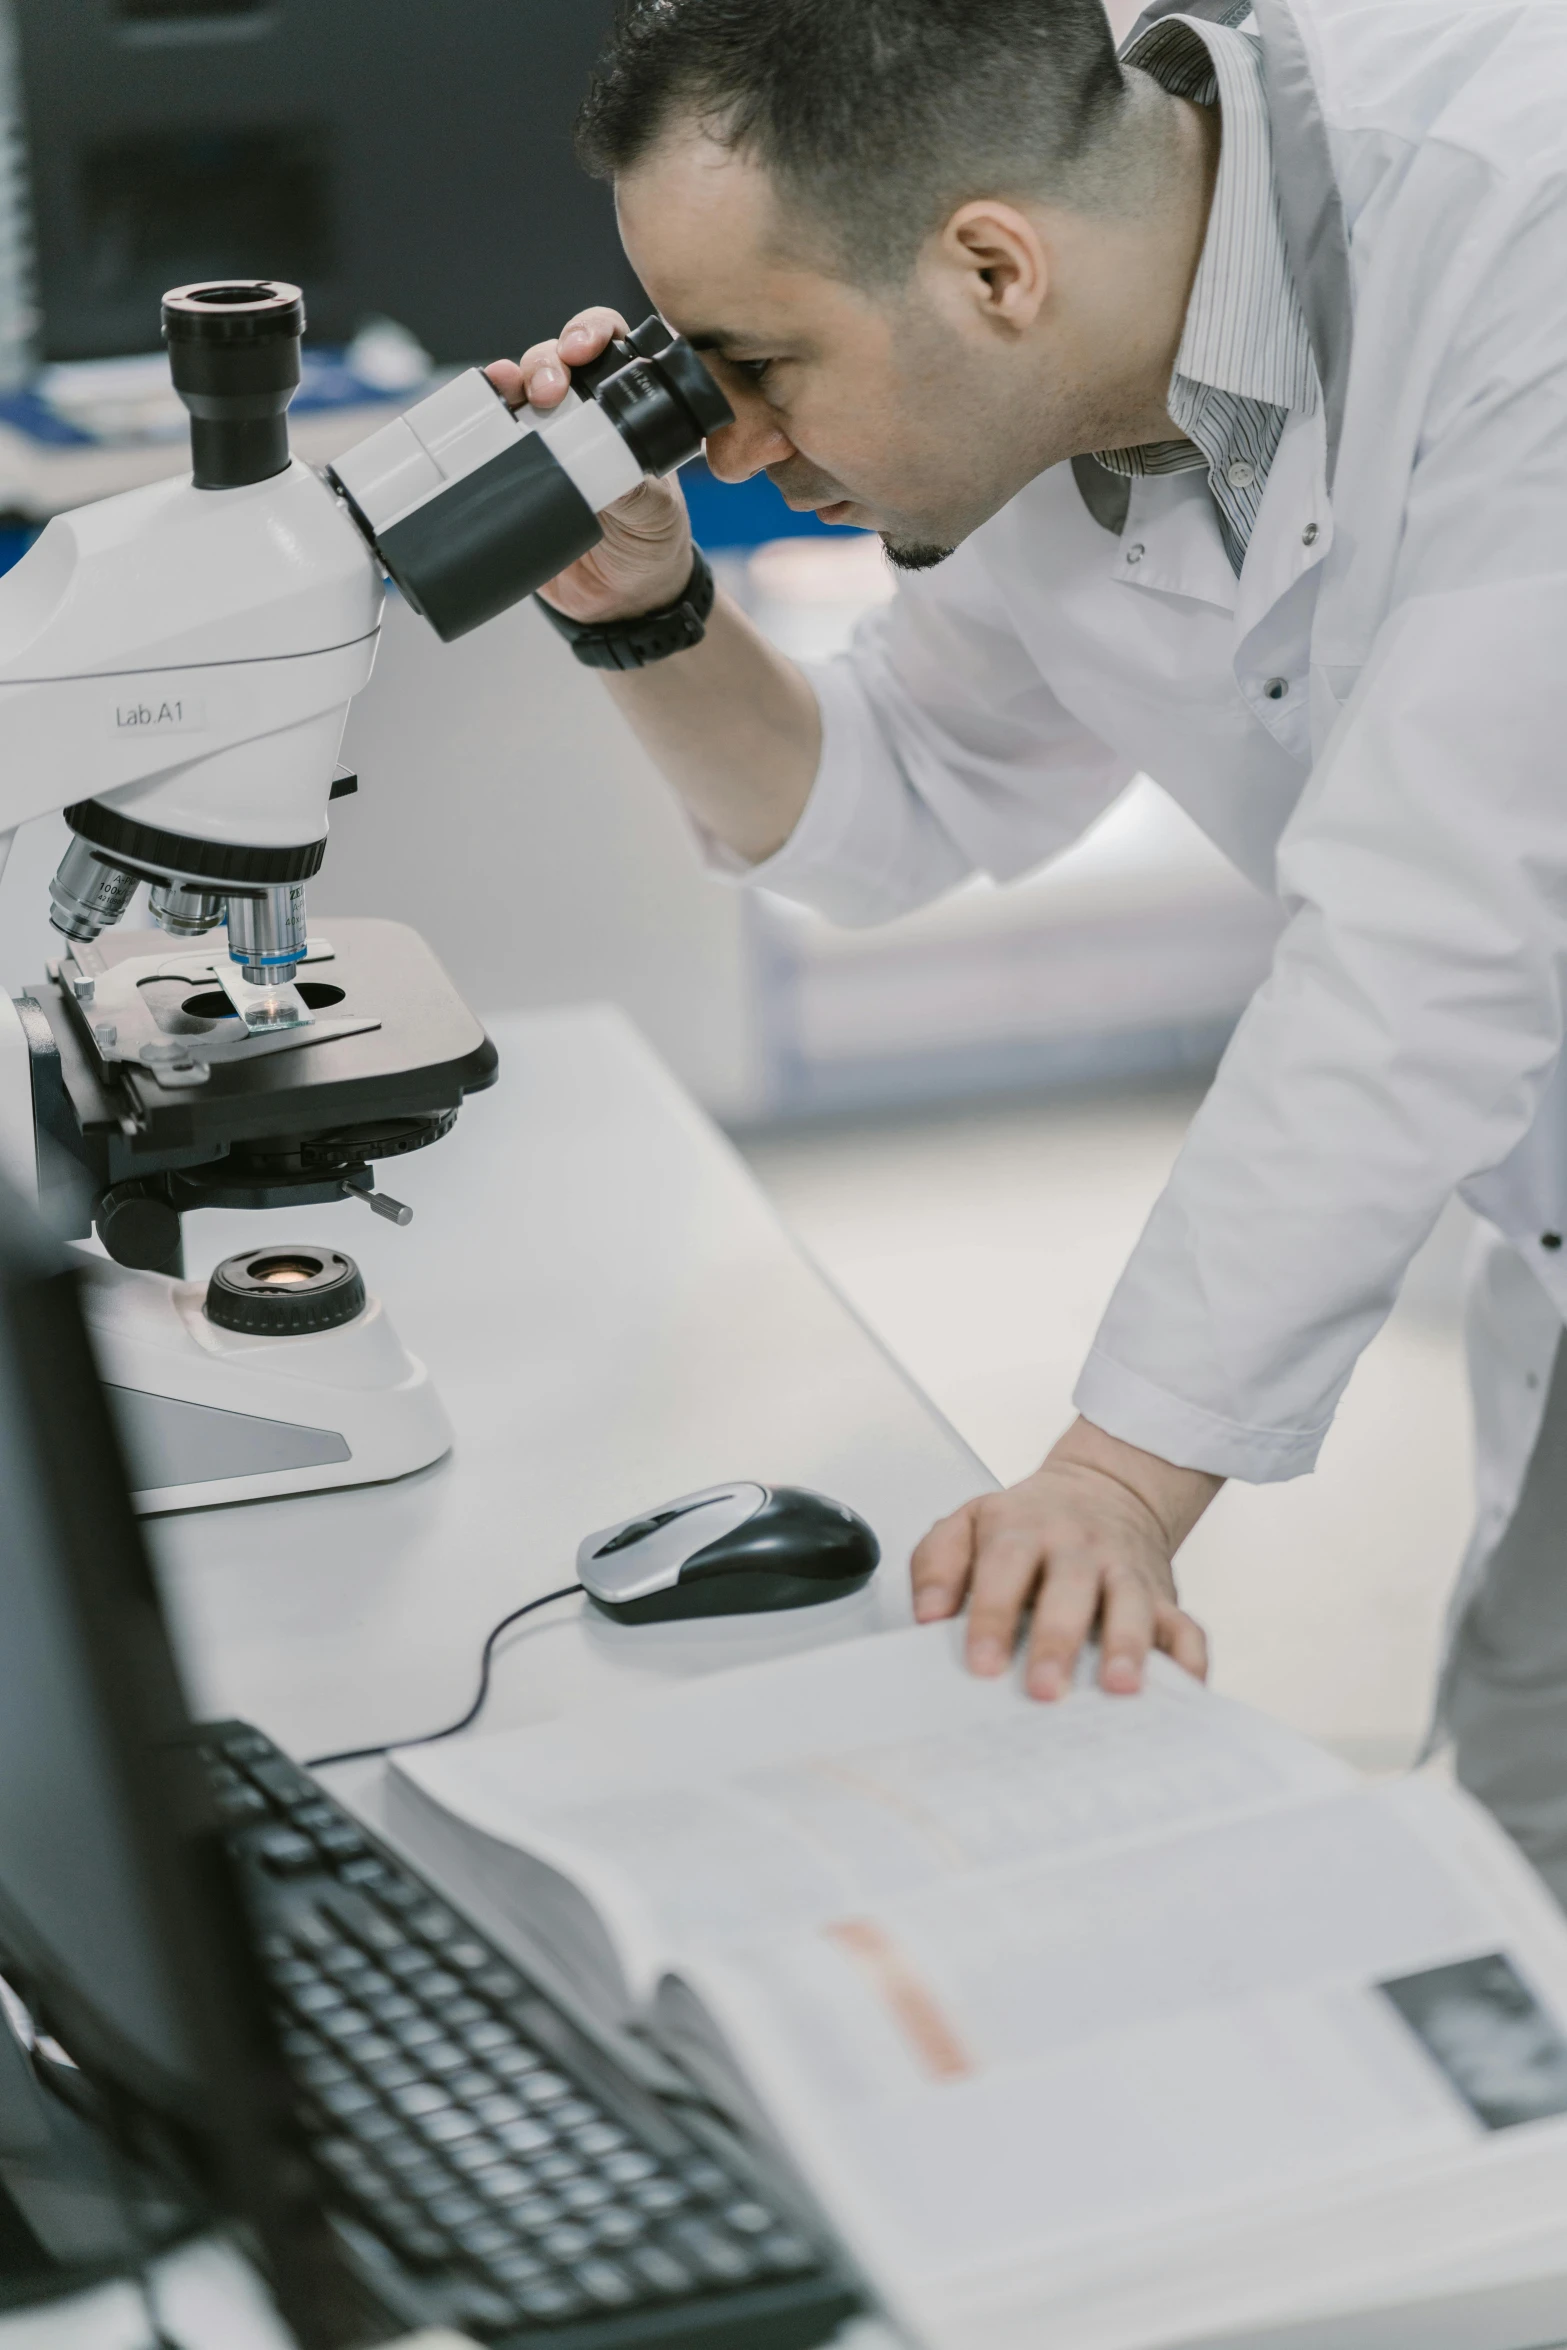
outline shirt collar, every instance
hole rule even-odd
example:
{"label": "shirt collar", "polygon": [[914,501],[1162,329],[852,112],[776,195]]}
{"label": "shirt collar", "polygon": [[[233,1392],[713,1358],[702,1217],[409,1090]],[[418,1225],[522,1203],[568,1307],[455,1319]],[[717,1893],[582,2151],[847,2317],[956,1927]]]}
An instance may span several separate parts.
{"label": "shirt collar", "polygon": [[1317,379],[1303,312],[1288,264],[1273,179],[1271,137],[1258,44],[1242,32],[1184,17],[1168,17],[1154,24],[1124,58],[1180,94],[1219,104],[1222,128],[1219,160],[1208,225],[1175,362],[1176,378],[1308,414],[1318,401]]}

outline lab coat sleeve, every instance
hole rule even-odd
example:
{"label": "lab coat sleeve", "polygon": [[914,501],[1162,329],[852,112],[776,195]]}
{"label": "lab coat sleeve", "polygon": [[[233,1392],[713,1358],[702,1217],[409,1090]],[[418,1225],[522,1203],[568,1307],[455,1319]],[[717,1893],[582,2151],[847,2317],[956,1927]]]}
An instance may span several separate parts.
{"label": "lab coat sleeve", "polygon": [[[1536,190],[1523,217],[1469,219],[1469,267],[1447,280],[1450,322],[1412,449],[1405,517],[1381,624],[1280,845],[1278,875],[1289,918],[1269,977],[1249,1008],[1111,1302],[1076,1393],[1079,1410],[1109,1432],[1184,1465],[1261,1481],[1309,1470],[1357,1357],[1387,1315],[1409,1261],[1452,1193],[1497,1166],[1530,1128],[1561,1047],[1567,944],[1567,803],[1563,685],[1567,662],[1567,311],[1559,258],[1567,248],[1567,190]],[[1434,325],[1412,300],[1411,345]]]}
{"label": "lab coat sleeve", "polygon": [[923,905],[976,871],[1004,881],[1030,869],[1076,839],[1130,780],[1133,770],[1065,709],[1019,638],[986,571],[983,531],[936,571],[901,583],[896,598],[861,624],[850,650],[836,660],[805,665],[822,713],[823,751],[809,802],[788,842],[769,860],[747,868],[708,843],[714,868],[802,903],[844,926],[873,925]]}

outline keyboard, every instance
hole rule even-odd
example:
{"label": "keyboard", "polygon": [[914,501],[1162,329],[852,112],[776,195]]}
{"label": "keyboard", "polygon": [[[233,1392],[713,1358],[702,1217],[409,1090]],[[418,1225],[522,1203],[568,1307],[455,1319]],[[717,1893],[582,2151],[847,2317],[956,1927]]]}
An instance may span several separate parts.
{"label": "keyboard", "polygon": [[330,2218],[378,2296],[408,2325],[453,2325],[482,2342],[549,2350],[620,2350],[647,2343],[725,2350],[813,2350],[865,2305],[835,2257],[751,2170],[739,2145],[677,2101],[656,2097],[573,2024],[530,1976],[252,1727],[232,1722],[201,1731],[216,1796],[247,1884],[282,2041]]}

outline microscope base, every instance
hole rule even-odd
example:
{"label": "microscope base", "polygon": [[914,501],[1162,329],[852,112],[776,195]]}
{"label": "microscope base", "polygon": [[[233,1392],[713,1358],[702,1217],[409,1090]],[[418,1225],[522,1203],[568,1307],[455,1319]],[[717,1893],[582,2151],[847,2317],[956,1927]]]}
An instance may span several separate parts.
{"label": "microscope base", "polygon": [[87,1321],[129,1458],[134,1502],[142,1512],[155,1513],[391,1480],[429,1465],[450,1450],[453,1434],[426,1368],[405,1350],[376,1298],[350,1324],[298,1337],[255,1337],[217,1328],[202,1311],[206,1285],[128,1269],[82,1251]]}

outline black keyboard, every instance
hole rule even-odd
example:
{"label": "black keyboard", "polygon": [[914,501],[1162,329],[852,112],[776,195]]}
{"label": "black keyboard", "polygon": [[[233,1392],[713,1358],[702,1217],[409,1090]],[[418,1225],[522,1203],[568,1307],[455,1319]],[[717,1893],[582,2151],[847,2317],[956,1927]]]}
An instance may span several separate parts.
{"label": "black keyboard", "polygon": [[812,2350],[864,2305],[833,2256],[749,2174],[741,2149],[676,2104],[655,2098],[572,2024],[528,1976],[252,1727],[226,1723],[202,1731],[216,1791],[259,1915],[262,1954],[276,2000],[281,2037],[331,2214],[377,2288],[409,2322],[452,2324],[483,2341],[594,2350],[658,2343],[721,2350]]}

